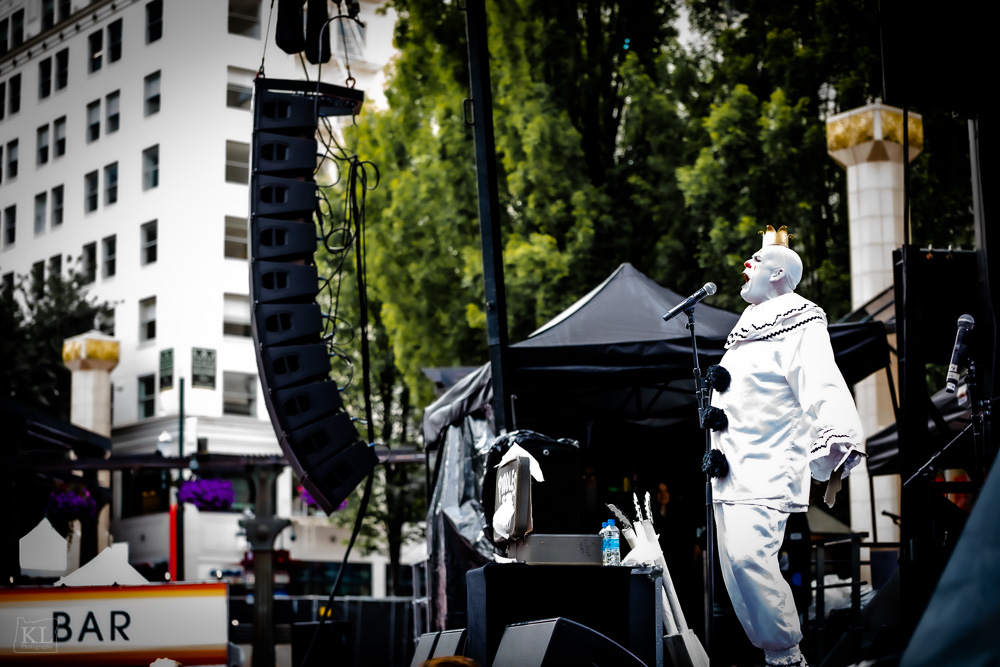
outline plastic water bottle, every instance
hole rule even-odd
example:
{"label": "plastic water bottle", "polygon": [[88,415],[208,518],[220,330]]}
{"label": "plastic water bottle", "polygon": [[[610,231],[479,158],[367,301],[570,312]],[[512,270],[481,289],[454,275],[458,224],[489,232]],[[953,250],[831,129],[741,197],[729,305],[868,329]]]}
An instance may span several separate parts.
{"label": "plastic water bottle", "polygon": [[606,550],[607,556],[605,560],[605,565],[617,566],[621,564],[620,553],[620,533],[618,529],[615,525],[615,519],[608,520],[608,537],[607,542],[608,546]]}
{"label": "plastic water bottle", "polygon": [[602,522],[602,527],[599,533],[602,539],[602,565],[608,565],[609,549],[609,540],[608,521]]}

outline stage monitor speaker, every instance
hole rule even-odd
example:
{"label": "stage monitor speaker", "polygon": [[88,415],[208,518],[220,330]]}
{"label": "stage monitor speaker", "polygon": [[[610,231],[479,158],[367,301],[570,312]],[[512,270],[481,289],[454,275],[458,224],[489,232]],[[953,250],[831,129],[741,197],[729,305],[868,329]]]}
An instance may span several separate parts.
{"label": "stage monitor speaker", "polygon": [[433,650],[433,657],[464,656],[467,637],[467,631],[464,627],[460,629],[442,631]]}
{"label": "stage monitor speaker", "polygon": [[441,633],[439,632],[423,633],[419,638],[414,654],[410,663],[410,667],[420,667],[423,663],[434,655],[434,648]]}
{"label": "stage monitor speaker", "polygon": [[644,667],[644,663],[622,646],[596,631],[573,621],[561,617],[552,619],[510,625],[504,632],[492,667]]}

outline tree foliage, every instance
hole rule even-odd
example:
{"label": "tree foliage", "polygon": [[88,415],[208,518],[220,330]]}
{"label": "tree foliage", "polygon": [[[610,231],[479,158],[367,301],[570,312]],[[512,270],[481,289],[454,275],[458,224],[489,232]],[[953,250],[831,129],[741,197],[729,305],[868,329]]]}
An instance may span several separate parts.
{"label": "tree foliage", "polygon": [[4,361],[0,366],[0,396],[38,409],[59,419],[68,420],[70,416],[70,396],[71,374],[62,362],[62,346],[65,339],[93,330],[110,321],[114,306],[88,295],[89,281],[84,273],[72,268],[66,277],[51,273],[42,286],[29,276],[16,276],[14,288],[0,295],[0,356]]}
{"label": "tree foliage", "polygon": [[[509,338],[518,341],[602,280],[621,262],[629,261],[656,280],[683,293],[715,279],[721,288],[712,303],[737,310],[740,267],[766,224],[788,225],[806,268],[801,290],[836,318],[849,311],[848,225],[845,172],[827,155],[825,122],[831,115],[883,98],[876,7],[868,1],[686,0],[681,3],[513,0],[486,2]],[[473,135],[463,112],[469,84],[464,16],[460,4],[425,0],[392,0],[399,19],[386,93],[390,109],[365,111],[346,136],[360,157],[378,165],[383,182],[368,198],[370,284],[397,367],[418,409],[434,398],[422,367],[481,363],[485,356],[485,329]],[[926,152],[913,167],[913,201],[946,225],[914,214],[915,243],[968,242],[970,223],[961,119],[926,113]],[[680,42],[677,15],[683,8],[695,38]]]}

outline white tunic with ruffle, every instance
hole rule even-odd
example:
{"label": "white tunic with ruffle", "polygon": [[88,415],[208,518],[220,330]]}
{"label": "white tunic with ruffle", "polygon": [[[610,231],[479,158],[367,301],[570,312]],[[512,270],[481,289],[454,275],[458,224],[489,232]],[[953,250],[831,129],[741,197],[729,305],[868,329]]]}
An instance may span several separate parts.
{"label": "white tunic with ruffle", "polygon": [[803,512],[809,508],[810,476],[824,482],[842,465],[844,478],[862,458],[862,429],[855,404],[833,356],[825,313],[819,306],[792,292],[747,308],[726,342],[727,351],[720,363],[731,375],[731,385],[725,392],[713,391],[711,404],[723,410],[728,417],[728,428],[712,433],[712,448],[722,450],[730,467],[727,476],[713,479],[713,502],[756,504],[787,512]]}

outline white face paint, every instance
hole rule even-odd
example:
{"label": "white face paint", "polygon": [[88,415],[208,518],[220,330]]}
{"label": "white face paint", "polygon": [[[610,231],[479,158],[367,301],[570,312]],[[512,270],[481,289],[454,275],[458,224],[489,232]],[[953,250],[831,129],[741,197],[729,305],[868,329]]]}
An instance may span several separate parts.
{"label": "white face paint", "polygon": [[780,295],[779,287],[784,271],[783,263],[773,247],[764,247],[745,262],[743,274],[745,282],[741,289],[741,297],[750,304],[758,305],[769,299]]}

